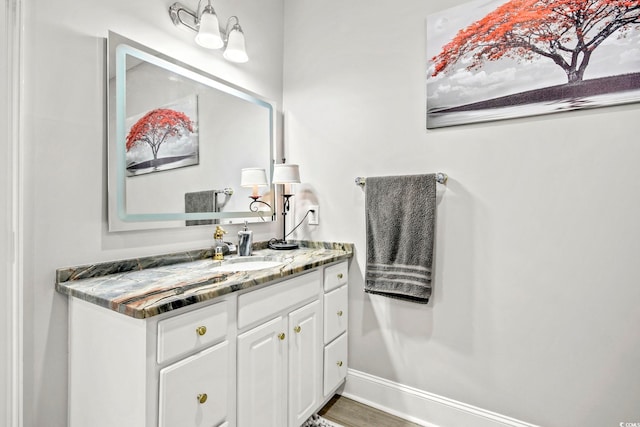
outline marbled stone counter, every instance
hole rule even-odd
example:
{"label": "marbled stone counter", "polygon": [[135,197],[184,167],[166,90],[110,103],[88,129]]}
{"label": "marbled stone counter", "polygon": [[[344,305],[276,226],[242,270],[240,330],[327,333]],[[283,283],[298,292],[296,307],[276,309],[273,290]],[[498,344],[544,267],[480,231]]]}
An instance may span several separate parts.
{"label": "marbled stone counter", "polygon": [[222,272],[214,270],[224,262],[212,260],[212,251],[208,249],[74,267],[58,269],[56,273],[56,290],[61,293],[81,299],[135,318],[146,318],[272,281],[282,279],[320,266],[353,257],[353,248],[351,244],[300,241],[300,249],[285,251],[266,249],[254,250],[254,255],[277,257],[283,260],[282,266],[252,271]]}

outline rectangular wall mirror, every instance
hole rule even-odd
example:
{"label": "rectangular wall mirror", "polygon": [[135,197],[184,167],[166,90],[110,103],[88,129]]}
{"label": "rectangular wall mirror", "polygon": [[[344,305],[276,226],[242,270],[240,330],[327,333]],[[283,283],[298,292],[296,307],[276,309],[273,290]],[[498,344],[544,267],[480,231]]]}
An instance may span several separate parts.
{"label": "rectangular wall mirror", "polygon": [[268,182],[272,174],[275,145],[275,120],[273,103],[110,31],[108,38],[108,152],[109,231],[117,231],[232,223],[272,221],[274,217],[273,206],[273,184],[259,189],[268,205],[260,203],[252,210],[249,206],[253,189],[240,186],[241,171],[244,167],[265,169]]}

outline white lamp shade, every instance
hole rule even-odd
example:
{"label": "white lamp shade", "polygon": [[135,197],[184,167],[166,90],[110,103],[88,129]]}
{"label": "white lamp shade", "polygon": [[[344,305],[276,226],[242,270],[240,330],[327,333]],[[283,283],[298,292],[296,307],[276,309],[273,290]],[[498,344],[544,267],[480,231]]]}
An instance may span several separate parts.
{"label": "white lamp shade", "polygon": [[210,49],[220,49],[224,44],[220,32],[218,19],[216,14],[205,10],[200,17],[199,30],[195,38],[196,43],[203,47]]}
{"label": "white lamp shade", "polygon": [[271,181],[275,184],[279,184],[300,183],[299,166],[294,164],[275,164],[274,167],[273,180]]}
{"label": "white lamp shade", "polygon": [[265,169],[257,168],[245,168],[241,170],[241,187],[268,186]]}
{"label": "white lamp shade", "polygon": [[232,62],[240,63],[244,63],[248,61],[248,56],[246,52],[245,42],[245,38],[243,33],[239,26],[235,25],[228,36],[227,46],[223,54],[224,58]]}

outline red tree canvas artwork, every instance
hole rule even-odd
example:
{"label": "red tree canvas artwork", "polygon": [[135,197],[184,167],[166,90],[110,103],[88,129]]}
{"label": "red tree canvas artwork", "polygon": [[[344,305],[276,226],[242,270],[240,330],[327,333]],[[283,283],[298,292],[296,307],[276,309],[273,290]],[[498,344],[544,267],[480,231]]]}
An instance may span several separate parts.
{"label": "red tree canvas artwork", "polygon": [[193,131],[192,122],[186,114],[175,110],[159,108],[151,111],[146,114],[134,124],[127,135],[126,142],[126,148],[127,152],[138,144],[147,144],[151,149],[154,160],[157,160],[159,150],[163,142],[172,137],[184,135]]}
{"label": "red tree canvas artwork", "polygon": [[427,52],[429,60],[427,82],[427,124],[429,128],[581,108],[589,108],[635,101],[640,99],[640,0],[512,0],[486,4],[477,2],[463,8],[455,8],[427,18]]}
{"label": "red tree canvas artwork", "polygon": [[[127,155],[127,171],[130,176],[191,165],[198,164],[198,150],[197,135],[195,131],[195,122],[184,112],[178,106],[171,108],[156,108],[144,114],[131,125],[127,134],[125,144]],[[186,104],[192,103],[189,99]]]}

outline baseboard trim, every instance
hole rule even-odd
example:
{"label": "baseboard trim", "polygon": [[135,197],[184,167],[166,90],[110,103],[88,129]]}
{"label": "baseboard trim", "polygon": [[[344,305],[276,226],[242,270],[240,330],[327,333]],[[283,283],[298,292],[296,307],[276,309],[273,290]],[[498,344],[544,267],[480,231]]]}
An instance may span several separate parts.
{"label": "baseboard trim", "polygon": [[357,370],[349,369],[344,389],[342,395],[425,427],[466,427],[470,426],[479,427],[539,427],[528,423],[470,405],[381,378]]}

